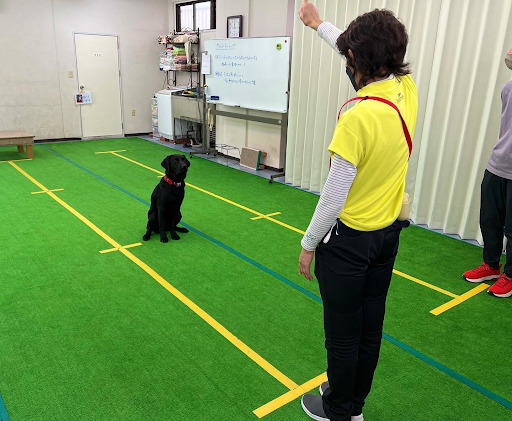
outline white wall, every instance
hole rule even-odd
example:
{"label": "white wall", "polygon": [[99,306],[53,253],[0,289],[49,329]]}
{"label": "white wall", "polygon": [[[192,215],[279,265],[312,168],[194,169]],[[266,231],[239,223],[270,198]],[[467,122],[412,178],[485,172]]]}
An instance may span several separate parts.
{"label": "white wall", "polygon": [[34,1],[20,1],[13,0],[0,3],[0,55],[1,59],[0,72],[0,129],[24,129],[35,133],[38,138],[53,137],[62,138],[64,134],[61,105],[57,55],[55,45],[52,4],[50,0]]}
{"label": "white wall", "polygon": [[[203,32],[202,39],[226,38],[227,16],[238,15],[243,15],[243,37],[263,37],[287,35],[291,35],[292,25],[288,25],[294,20],[294,0],[216,0],[216,30]],[[241,148],[250,147],[263,150],[268,153],[267,157],[262,159],[262,163],[273,168],[283,168],[285,163],[285,144],[281,142],[281,127],[272,125],[222,117],[218,117],[216,123],[216,138],[217,142]],[[274,119],[280,118],[281,114],[219,106],[219,110],[227,111],[244,114],[262,116]],[[169,0],[169,22],[171,31],[175,29],[175,4],[183,1]],[[187,84],[186,76],[182,75],[178,77],[178,84]],[[232,151],[230,155],[238,157],[238,152]],[[290,4],[292,13],[290,14]]]}
{"label": "white wall", "polygon": [[[35,133],[37,139],[66,138],[81,137],[79,110],[73,100],[73,94],[77,89],[76,66],[72,32],[109,34],[119,36],[124,121],[124,133],[142,133],[151,131],[151,96],[162,87],[163,78],[158,66],[160,48],[155,39],[168,31],[168,0],[85,0],[81,1],[61,0],[4,0],[0,5],[0,57],[2,57],[0,69],[0,129],[23,129]],[[131,116],[131,109],[136,109],[136,116]],[[68,71],[73,71],[73,78],[68,77]]]}

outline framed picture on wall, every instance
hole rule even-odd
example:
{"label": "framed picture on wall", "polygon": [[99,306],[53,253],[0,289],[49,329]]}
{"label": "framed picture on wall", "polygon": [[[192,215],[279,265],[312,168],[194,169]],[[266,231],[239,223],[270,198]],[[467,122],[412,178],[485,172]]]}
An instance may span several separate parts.
{"label": "framed picture on wall", "polygon": [[233,38],[242,37],[243,31],[243,19],[242,15],[237,15],[233,16],[229,16],[227,19],[227,37],[229,38]]}

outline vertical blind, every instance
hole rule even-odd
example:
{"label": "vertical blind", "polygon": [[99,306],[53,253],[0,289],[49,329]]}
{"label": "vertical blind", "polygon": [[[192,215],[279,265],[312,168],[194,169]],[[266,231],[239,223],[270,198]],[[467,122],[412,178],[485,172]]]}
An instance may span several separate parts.
{"label": "vertical blind", "polygon": [[[412,198],[411,221],[451,234],[457,234],[465,239],[482,240],[479,228],[480,185],[489,156],[498,137],[501,113],[500,93],[504,84],[512,78],[512,72],[503,64],[506,53],[512,46],[512,0],[338,0],[318,0],[314,3],[319,9],[323,19],[331,22],[343,30],[359,15],[377,8],[390,9],[405,25],[409,35],[409,45],[406,59],[411,65],[413,77],[418,87],[419,107],[413,149],[406,181],[406,190]],[[331,140],[339,107],[355,93],[345,73],[345,62],[309,28],[305,27],[297,17],[295,21],[286,166],[286,183],[316,192],[320,191],[327,177],[329,165],[327,147]],[[296,0],[297,16],[303,1]]]}

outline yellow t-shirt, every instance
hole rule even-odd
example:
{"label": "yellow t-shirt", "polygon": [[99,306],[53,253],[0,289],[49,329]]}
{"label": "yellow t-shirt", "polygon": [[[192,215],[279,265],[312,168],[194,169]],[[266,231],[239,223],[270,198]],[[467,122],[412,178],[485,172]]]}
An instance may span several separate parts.
{"label": "yellow t-shirt", "polygon": [[[405,186],[405,180],[408,164],[409,151],[399,115],[390,105],[374,100],[357,101],[356,105],[341,115],[328,150],[333,154],[337,154],[357,167],[357,174],[350,189],[344,206],[339,217],[344,224],[354,229],[362,231],[372,231],[387,227],[395,221],[400,212]],[[410,74],[370,84],[359,90],[356,96],[377,96],[393,102],[401,112],[412,139],[414,132],[418,107],[416,86]]]}

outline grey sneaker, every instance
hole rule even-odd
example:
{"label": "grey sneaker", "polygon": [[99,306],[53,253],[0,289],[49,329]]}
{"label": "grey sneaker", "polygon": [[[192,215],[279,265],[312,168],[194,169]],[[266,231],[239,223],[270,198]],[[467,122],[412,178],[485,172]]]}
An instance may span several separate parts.
{"label": "grey sneaker", "polygon": [[330,388],[328,380],[327,382],[323,382],[319,387],[319,391],[321,396],[323,396]]}
{"label": "grey sneaker", "polygon": [[[322,397],[326,392],[330,390],[329,382],[324,382],[319,386],[319,390]],[[362,414],[355,416],[351,416],[351,421],[364,421],[363,414]]]}
{"label": "grey sneaker", "polygon": [[315,420],[320,421],[329,421],[324,411],[323,406],[322,398],[319,396],[311,394],[306,394],[302,396],[301,403],[303,409],[309,417]]}

